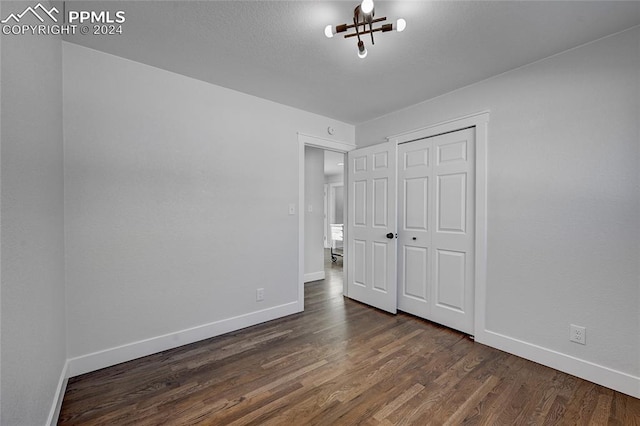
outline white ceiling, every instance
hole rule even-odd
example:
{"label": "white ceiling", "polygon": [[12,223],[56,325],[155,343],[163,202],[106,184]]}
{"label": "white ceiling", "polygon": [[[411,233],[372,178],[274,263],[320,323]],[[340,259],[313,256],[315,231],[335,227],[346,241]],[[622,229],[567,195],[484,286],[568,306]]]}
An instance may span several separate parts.
{"label": "white ceiling", "polygon": [[356,40],[337,37],[328,40],[323,33],[325,25],[345,23],[351,19],[357,1],[196,1],[68,2],[67,9],[126,11],[124,34],[115,36],[74,35],[63,38],[75,43],[353,124],[358,124],[599,38],[640,24],[640,2],[592,1],[376,1],[376,17],[386,16],[392,21],[399,17],[407,19],[407,29],[403,32],[377,33],[375,47],[365,38],[369,54],[363,61],[356,56]]}

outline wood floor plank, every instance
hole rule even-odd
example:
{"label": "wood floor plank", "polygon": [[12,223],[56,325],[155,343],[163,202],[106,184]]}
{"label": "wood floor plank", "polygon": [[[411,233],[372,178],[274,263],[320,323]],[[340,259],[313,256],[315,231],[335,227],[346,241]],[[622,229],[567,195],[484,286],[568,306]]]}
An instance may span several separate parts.
{"label": "wood floor plank", "polygon": [[498,378],[494,376],[489,376],[466,400],[463,404],[459,406],[457,410],[450,416],[442,424],[446,426],[452,426],[461,424],[467,413],[476,406],[482,398],[483,398],[492,390],[496,387],[499,382]]}
{"label": "wood floor plank", "polygon": [[70,379],[65,393],[58,425],[154,426],[159,425],[366,425],[370,426],[447,424],[502,425],[520,424],[541,425],[611,425],[640,426],[640,400],[479,344],[460,333],[407,314],[391,315],[342,297],[342,258],[335,265],[328,260],[326,280],[305,284],[305,312],[142,358]]}
{"label": "wood floor plank", "polygon": [[598,399],[593,411],[590,421],[590,423],[598,425],[605,424],[609,421],[611,406],[612,399],[611,395],[605,393],[601,393],[598,397]]}
{"label": "wood floor plank", "polygon": [[407,390],[400,395],[374,414],[373,418],[377,420],[381,421],[394,412],[397,408],[401,406],[411,399],[419,393],[426,387],[419,383],[415,383],[412,387]]}

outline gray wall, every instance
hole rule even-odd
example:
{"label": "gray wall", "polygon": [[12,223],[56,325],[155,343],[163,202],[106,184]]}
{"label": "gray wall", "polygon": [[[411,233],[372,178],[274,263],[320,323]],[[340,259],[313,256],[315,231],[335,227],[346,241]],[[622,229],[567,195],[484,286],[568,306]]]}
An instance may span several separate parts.
{"label": "gray wall", "polygon": [[[312,147],[305,147],[305,223],[305,277],[308,274],[324,274],[324,233],[323,229],[324,225],[324,150]],[[313,208],[309,213],[309,206]]]}
{"label": "gray wall", "polygon": [[[490,110],[488,145],[488,217],[487,330],[636,376],[640,375],[639,266],[640,252],[639,127],[640,29],[636,28],[552,57],[355,127],[359,146],[383,141],[384,137],[484,110]],[[568,341],[569,323],[587,327],[586,347]]]}
{"label": "gray wall", "polygon": [[[51,36],[3,36],[1,51],[1,148],[0,152],[1,188],[1,264],[2,268],[1,307],[1,425],[43,425],[55,400],[55,393],[66,359],[63,211],[63,156],[61,39]],[[24,10],[25,3],[3,3],[0,16]]]}
{"label": "gray wall", "polygon": [[[237,318],[298,300],[298,216],[288,214],[288,204],[298,205],[298,132],[314,135],[324,135],[328,126],[336,128],[336,139],[354,142],[354,126],[75,45],[63,42],[64,64],[65,173],[65,205],[67,262],[69,357],[79,357],[231,318]],[[256,291],[260,287],[265,289],[265,301],[256,303]]]}
{"label": "gray wall", "polygon": [[334,201],[334,223],[344,223],[344,186],[339,186],[334,189],[335,196]]}

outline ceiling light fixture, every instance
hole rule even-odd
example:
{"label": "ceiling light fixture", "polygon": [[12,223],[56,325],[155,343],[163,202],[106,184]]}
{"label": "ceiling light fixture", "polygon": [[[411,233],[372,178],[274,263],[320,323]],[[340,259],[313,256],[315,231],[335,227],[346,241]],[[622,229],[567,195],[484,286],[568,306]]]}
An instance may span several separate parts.
{"label": "ceiling light fixture", "polygon": [[358,57],[364,59],[367,55],[367,50],[363,42],[360,37],[370,33],[371,36],[371,43],[375,45],[374,36],[374,32],[385,32],[394,31],[402,32],[406,27],[406,21],[400,17],[395,24],[383,24],[377,28],[373,28],[373,24],[386,21],[387,17],[378,18],[374,19],[375,9],[373,0],[364,0],[354,9],[353,24],[327,25],[324,30],[326,37],[331,38],[336,34],[345,32],[350,29],[354,29],[355,32],[343,35],[345,39],[356,36],[358,40]]}

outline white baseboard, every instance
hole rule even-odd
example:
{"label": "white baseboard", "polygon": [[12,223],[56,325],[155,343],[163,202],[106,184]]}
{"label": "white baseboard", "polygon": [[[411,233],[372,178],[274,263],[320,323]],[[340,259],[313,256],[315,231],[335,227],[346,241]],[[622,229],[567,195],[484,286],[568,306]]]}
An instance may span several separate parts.
{"label": "white baseboard", "polygon": [[315,272],[309,273],[305,273],[304,276],[304,283],[313,281],[322,280],[325,278],[325,274],[324,270],[322,271]]}
{"label": "white baseboard", "polygon": [[491,331],[485,330],[475,336],[477,342],[493,347],[518,356],[581,378],[640,399],[640,378],[632,375],[546,348],[510,337]]}
{"label": "white baseboard", "polygon": [[131,360],[202,340],[289,315],[300,312],[299,303],[297,301],[246,314],[159,336],[69,359],[68,364],[68,377],[72,377]]}
{"label": "white baseboard", "polygon": [[46,424],[46,425],[53,426],[57,425],[62,403],[63,401],[68,381],[68,372],[69,362],[67,359],[63,367],[53,400],[53,401]]}

